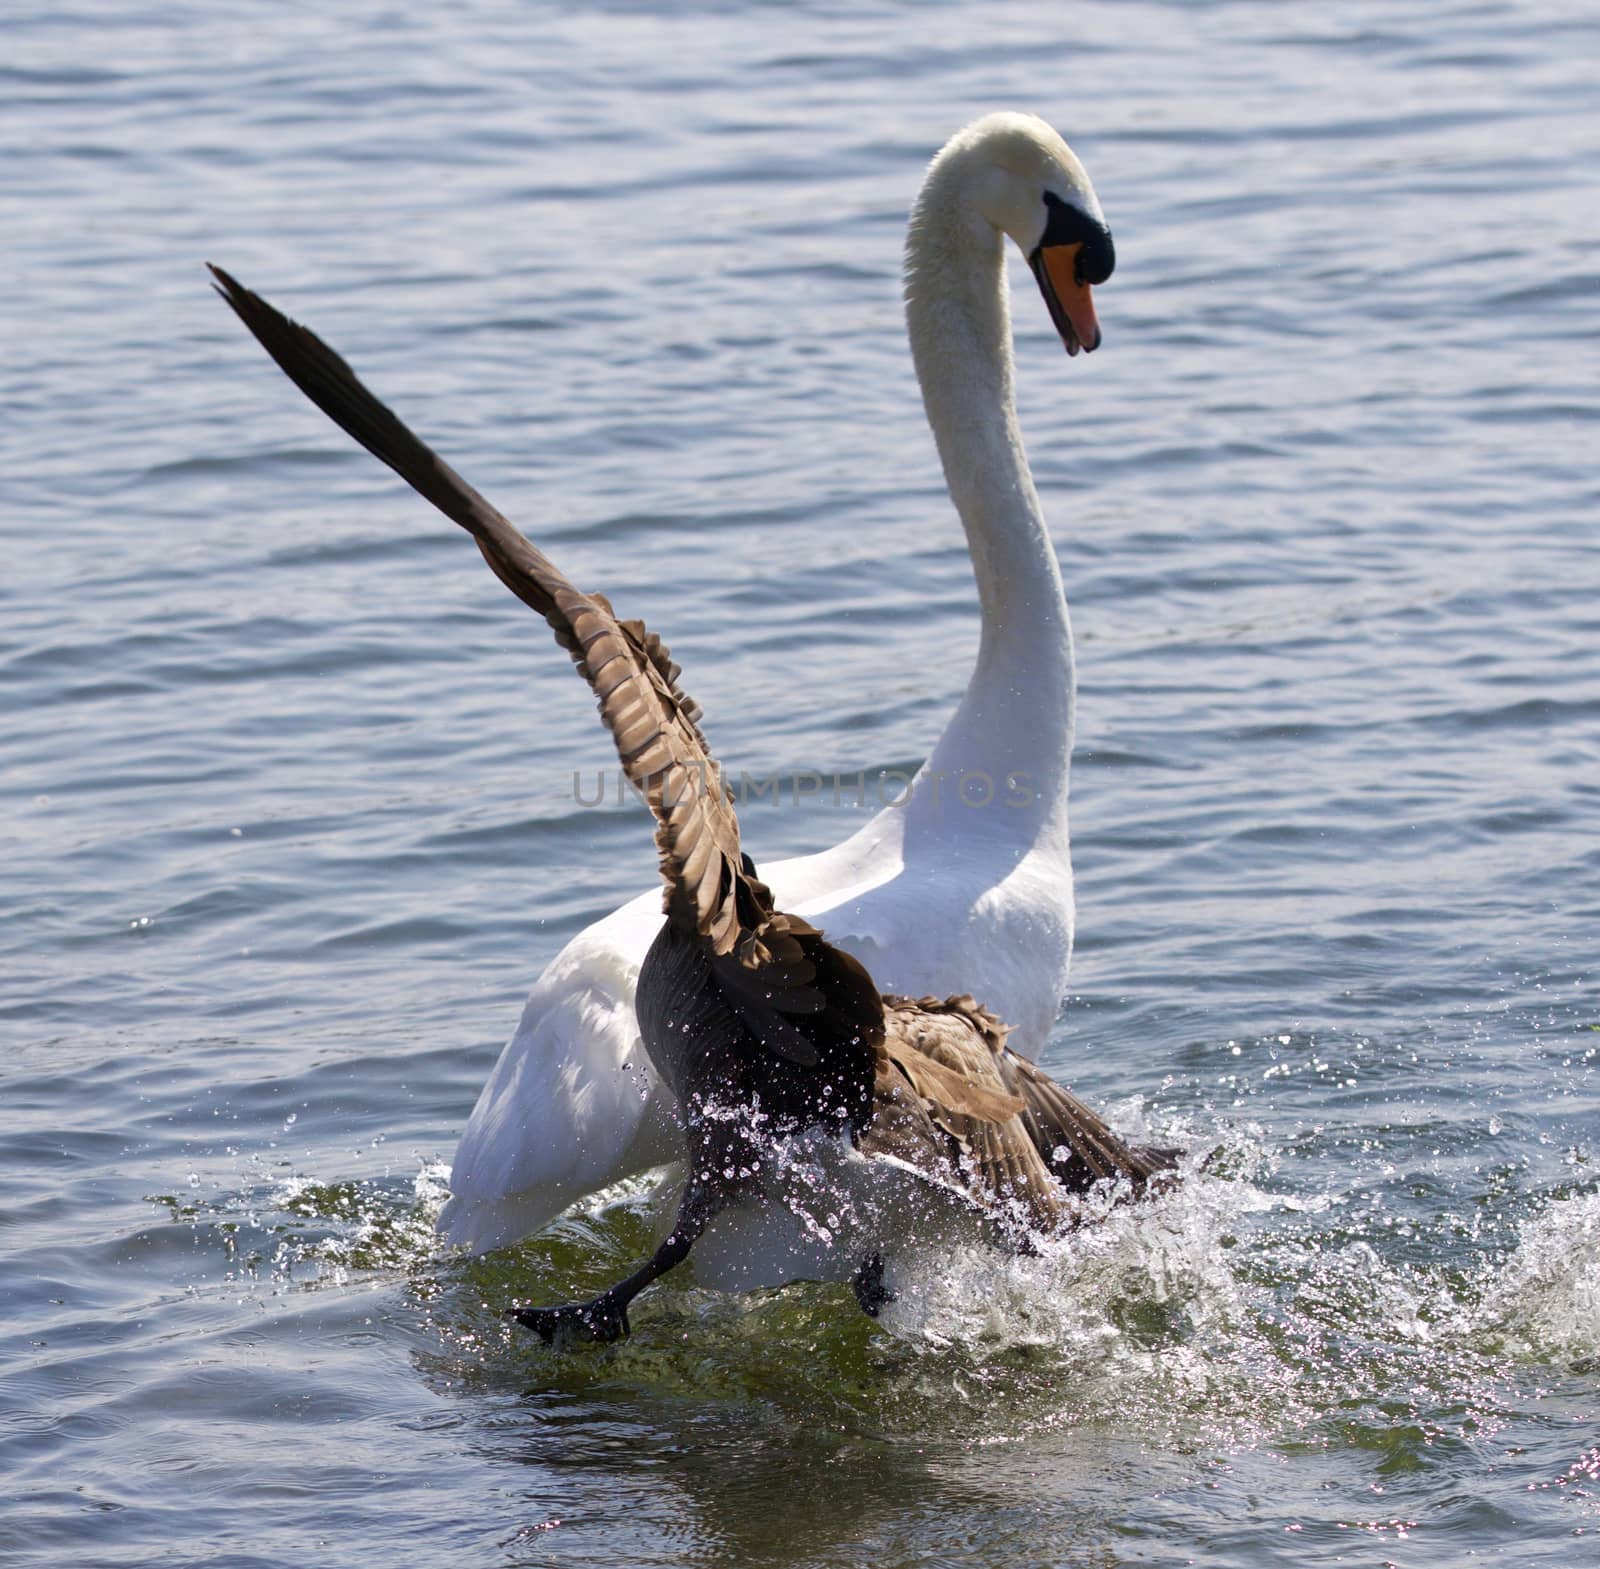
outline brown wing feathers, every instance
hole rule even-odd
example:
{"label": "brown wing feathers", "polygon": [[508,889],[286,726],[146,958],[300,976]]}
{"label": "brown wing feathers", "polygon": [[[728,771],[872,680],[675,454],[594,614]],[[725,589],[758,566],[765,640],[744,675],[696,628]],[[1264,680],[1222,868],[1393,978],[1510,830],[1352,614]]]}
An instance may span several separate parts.
{"label": "brown wing feathers", "polygon": [[879,1117],[859,1142],[864,1153],[894,1154],[938,1178],[967,1188],[980,1203],[994,1199],[1021,1202],[1035,1225],[1049,1228],[1067,1215],[1066,1194],[1083,1192],[1101,1178],[1125,1178],[1136,1193],[1174,1161],[1166,1152],[1137,1149],[1116,1136],[1096,1114],[1036,1066],[1006,1048],[1007,1027],[969,996],[912,999],[886,996],[886,1036],[877,1099],[891,1114]]}
{"label": "brown wing feathers", "polygon": [[[737,817],[709,756],[696,705],[678,686],[678,669],[661,640],[638,620],[619,621],[603,596],[582,593],[498,511],[365,387],[342,358],[311,331],[289,319],[220,268],[212,267],[218,291],[281,368],[319,408],[474,538],[490,568],[515,595],[543,615],[592,687],[628,778],[644,792],[654,814],[669,915],[692,924],[717,955],[734,955],[748,968],[761,964],[773,949],[793,966],[802,959],[786,918],[774,923],[770,891],[741,867]],[[812,1003],[798,995],[791,1000],[801,1012]]]}

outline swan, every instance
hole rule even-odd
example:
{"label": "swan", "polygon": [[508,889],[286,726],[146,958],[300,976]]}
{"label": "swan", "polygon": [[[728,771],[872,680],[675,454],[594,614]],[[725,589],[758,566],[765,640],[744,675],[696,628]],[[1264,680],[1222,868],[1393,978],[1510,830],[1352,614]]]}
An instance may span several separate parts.
{"label": "swan", "polygon": [[[866,964],[877,985],[902,995],[955,991],[1001,1002],[1011,1026],[1010,1047],[1031,1059],[1043,1045],[1065,992],[1075,923],[1066,790],[1074,731],[1075,670],[1067,601],[1017,425],[1004,249],[1008,237],[1027,259],[1068,354],[1094,351],[1102,340],[1090,292],[1114,267],[1112,239],[1088,174],[1059,134],[1034,116],[1000,112],[960,130],[933,159],[912,208],[905,254],[906,318],[913,360],[949,490],[969,542],[981,613],[980,650],[964,696],[906,795],[829,851],[766,864],[762,871],[777,908],[826,929],[832,944]],[[641,964],[661,924],[661,895],[650,890],[575,936],[540,975],[461,1135],[438,1228],[444,1241],[484,1253],[539,1230],[571,1203],[622,1178],[681,1157],[684,1143],[671,1098],[642,1053],[633,999]]]}
{"label": "swan", "polygon": [[1140,1195],[1173,1167],[1175,1152],[1128,1146],[1067,1090],[1006,1045],[1007,1026],[969,995],[910,997],[882,993],[866,968],[805,919],[781,910],[742,845],[737,815],[665,645],[639,621],[620,621],[602,596],[585,594],[369,392],[330,348],[216,267],[219,291],[271,355],[319,407],[475,537],[490,568],[525,602],[542,613],[592,688],[626,774],[650,802],[667,895],[636,983],[636,1019],[647,1055],[675,1104],[686,1141],[687,1175],[672,1228],[642,1266],[586,1304],[508,1310],[551,1345],[626,1336],[631,1300],[705,1238],[721,1251],[717,1284],[736,1289],[806,1278],[850,1280],[861,1308],[874,1317],[897,1296],[892,1277],[910,1253],[949,1242],[964,1221],[972,1237],[1028,1250],[1034,1229],[1058,1229],[1083,1217],[1073,1199],[1110,1178],[1113,1200]]}

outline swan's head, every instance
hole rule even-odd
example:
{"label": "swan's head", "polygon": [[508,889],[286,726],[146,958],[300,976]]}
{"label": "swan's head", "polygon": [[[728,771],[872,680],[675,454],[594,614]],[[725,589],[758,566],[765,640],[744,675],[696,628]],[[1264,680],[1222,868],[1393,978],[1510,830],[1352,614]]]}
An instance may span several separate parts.
{"label": "swan's head", "polygon": [[1015,113],[998,113],[976,121],[957,134],[936,159],[929,180],[945,166],[956,172],[983,220],[1015,242],[1029,262],[1068,354],[1094,351],[1102,341],[1090,290],[1110,277],[1115,261],[1113,240],[1086,170],[1059,134],[1042,119]]}

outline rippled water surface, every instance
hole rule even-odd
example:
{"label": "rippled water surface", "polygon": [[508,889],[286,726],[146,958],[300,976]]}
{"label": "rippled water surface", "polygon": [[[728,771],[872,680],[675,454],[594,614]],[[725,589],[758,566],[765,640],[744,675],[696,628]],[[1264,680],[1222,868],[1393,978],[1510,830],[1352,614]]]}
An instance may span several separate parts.
{"label": "rippled water surface", "polygon": [[[209,6],[70,3],[8,12],[0,71],[0,800],[0,1559],[29,1564],[1447,1565],[1597,1562],[1600,1522],[1600,1006],[1592,994],[1600,900],[1600,566],[1595,483],[1600,22],[1587,2],[1242,4]],[[533,976],[568,936],[652,877],[642,814],[579,807],[608,746],[566,661],[457,534],[303,404],[204,287],[201,261],[219,260],[320,329],[573,574],[668,634],[728,765],[760,774],[904,769],[920,759],[963,686],[978,631],[969,565],[922,418],[897,307],[903,216],[925,160],[956,124],[995,106],[1043,112],[1084,156],[1118,238],[1099,355],[1066,361],[1023,270],[1016,271],[1023,422],[1074,608],[1082,689],[1074,797],[1080,933],[1072,993],[1045,1060],[1126,1125],[1213,1155],[1178,1194],[1026,1261],[938,1260],[887,1327],[821,1287],[740,1300],[670,1284],[641,1301],[626,1345],[560,1360],[500,1327],[504,1300],[599,1286],[650,1240],[649,1186],[606,1195],[524,1248],[472,1262],[439,1254],[430,1235],[455,1139]],[[861,820],[828,796],[745,811],[758,857],[825,846]]]}

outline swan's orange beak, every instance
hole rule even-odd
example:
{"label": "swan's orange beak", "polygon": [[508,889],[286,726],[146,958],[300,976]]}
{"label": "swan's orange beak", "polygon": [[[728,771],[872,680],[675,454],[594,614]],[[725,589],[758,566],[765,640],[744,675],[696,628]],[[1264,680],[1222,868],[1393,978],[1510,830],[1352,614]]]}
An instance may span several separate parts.
{"label": "swan's orange beak", "polygon": [[1082,241],[1056,245],[1040,245],[1029,259],[1054,323],[1069,355],[1076,355],[1080,348],[1090,353],[1100,346],[1102,338],[1093,303],[1090,285],[1079,278]]}

